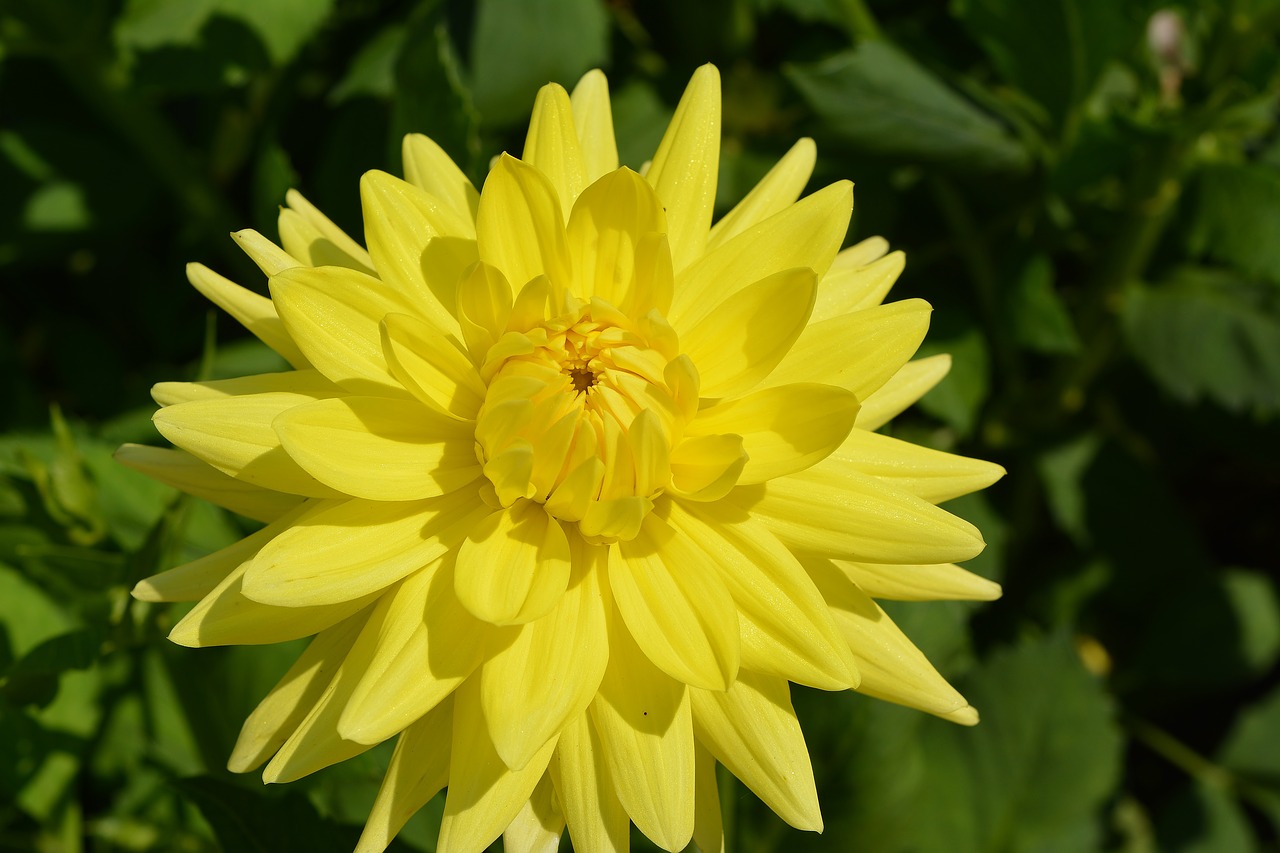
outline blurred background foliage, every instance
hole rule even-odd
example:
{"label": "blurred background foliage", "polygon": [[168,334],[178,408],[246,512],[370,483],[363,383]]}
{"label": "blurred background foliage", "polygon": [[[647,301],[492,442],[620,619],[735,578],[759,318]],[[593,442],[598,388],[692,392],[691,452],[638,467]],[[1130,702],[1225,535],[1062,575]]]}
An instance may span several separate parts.
{"label": "blurred background foliage", "polygon": [[[738,850],[993,851],[1242,851],[1280,848],[1280,337],[1280,0],[1162,3],[1146,0],[477,0],[5,0],[0,6],[0,431],[0,851],[343,851],[353,846],[388,757],[384,748],[279,789],[222,769],[242,719],[297,654],[295,646],[184,651],[162,640],[176,613],[127,598],[134,580],[217,548],[246,533],[248,523],[115,466],[110,453],[123,440],[154,442],[147,391],[152,382],[277,370],[278,360],[184,284],[183,263],[197,259],[260,291],[263,278],[225,235],[247,226],[271,235],[286,188],[296,187],[353,234],[360,234],[357,177],[371,167],[398,172],[400,135],[417,130],[437,138],[477,180],[498,150],[518,151],[536,87],[603,66],[611,78],[621,158],[636,168],[650,155],[692,69],[713,60],[724,73],[724,140],[718,208],[725,211],[799,135],[816,137],[821,153],[813,187],[847,176],[857,182],[852,240],[882,233],[910,259],[895,296],[923,295],[937,308],[926,351],[954,354],[952,374],[891,430],[913,440],[1003,462],[1010,476],[986,493],[948,505],[983,528],[989,547],[973,567],[1006,585],[1000,603],[895,605],[891,613],[984,713],[972,731],[862,697],[796,691],[828,825],[822,837],[791,831],[739,785],[724,800],[731,842]],[[410,823],[396,848],[433,850],[439,799]]]}

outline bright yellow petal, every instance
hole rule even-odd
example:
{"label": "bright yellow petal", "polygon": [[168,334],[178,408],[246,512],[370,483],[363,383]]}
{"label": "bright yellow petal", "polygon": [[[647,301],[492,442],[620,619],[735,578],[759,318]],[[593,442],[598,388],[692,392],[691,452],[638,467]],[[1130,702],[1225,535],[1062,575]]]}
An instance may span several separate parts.
{"label": "bright yellow petal", "polygon": [[354,853],[381,853],[414,814],[444,788],[448,781],[453,724],[451,700],[445,700],[425,716],[405,729],[398,740],[389,765],[357,846]]}
{"label": "bright yellow petal", "polygon": [[811,176],[816,160],[816,147],[812,139],[802,138],[779,160],[756,186],[727,214],[711,228],[707,249],[713,249],[796,202]]}
{"label": "bright yellow petal", "polygon": [[692,77],[645,176],[665,205],[670,226],[671,250],[675,271],[682,270],[703,253],[707,241],[715,198],[719,164],[721,106],[719,71],[710,64],[699,67]]}
{"label": "bright yellow petal", "polygon": [[681,344],[700,372],[702,397],[729,397],[743,394],[760,383],[784,358],[805,329],[816,291],[816,277],[811,269],[797,268],[773,274],[739,291],[690,328],[681,330]]}
{"label": "bright yellow petal", "polygon": [[874,236],[865,239],[840,251],[832,265],[832,269],[858,269],[869,265],[885,256],[889,250],[889,242],[882,237]]}
{"label": "bright yellow petal", "polygon": [[878,389],[903,366],[915,352],[927,332],[931,307],[921,299],[911,299],[867,309],[810,325],[804,330],[786,356],[763,384],[771,386],[801,382],[819,382],[847,388],[861,401]]}
{"label": "bright yellow petal", "polygon": [[854,267],[841,264],[843,252],[836,259],[831,268],[821,281],[812,321],[817,322],[879,305],[887,294],[905,267],[905,255],[901,252],[895,252],[864,267]]}
{"label": "bright yellow petal", "polygon": [[507,328],[513,305],[513,291],[502,272],[488,264],[478,263],[460,279],[458,295],[458,317],[464,340],[475,365],[482,365],[486,362],[490,348],[502,337]]}
{"label": "bright yellow petal", "polygon": [[514,288],[520,288],[536,277],[545,274],[552,286],[555,304],[560,304],[561,295],[569,291],[572,283],[565,233],[565,222],[558,194],[546,177],[529,165],[507,155],[503,154],[490,172],[482,190],[476,226],[480,260],[499,269]]}
{"label": "bright yellow petal", "polygon": [[345,395],[344,391],[314,369],[299,370],[247,376],[228,379],[199,382],[163,382],[155,384],[151,391],[153,398],[161,407],[200,400],[218,400],[256,394],[294,394],[300,402]]}
{"label": "bright yellow petal", "polygon": [[252,519],[269,523],[298,506],[302,499],[300,496],[273,491],[231,477],[184,451],[126,443],[117,450],[114,457],[117,461],[158,481]]}
{"label": "bright yellow petal", "polygon": [[319,503],[309,509],[286,530],[261,549],[246,573],[243,594],[261,603],[298,607],[330,604],[367,595],[387,587],[456,547],[468,530],[486,511],[477,493],[466,493],[404,503],[357,500]]}
{"label": "bright yellow petal", "polygon": [[415,500],[449,493],[475,480],[481,471],[473,449],[473,425],[436,413],[414,400],[373,397],[352,397],[320,401],[292,408],[278,416],[272,423],[288,456],[319,481],[344,494],[375,500],[394,501]]}
{"label": "bright yellow petal", "polygon": [[356,639],[368,616],[367,612],[349,618],[319,633],[308,645],[305,651],[244,722],[228,763],[228,769],[237,773],[252,771],[277,752],[289,736],[293,733],[325,691]]}
{"label": "bright yellow petal", "polygon": [[298,260],[255,230],[245,229],[230,234],[234,241],[255,263],[263,273],[269,277],[290,268],[302,265]]}
{"label": "bright yellow petal", "polygon": [[[312,266],[336,265],[372,274],[374,268],[368,252],[306,199],[297,190],[291,189],[286,192],[286,207],[281,212],[282,246],[298,260],[307,262]],[[307,242],[297,252],[286,243],[283,223],[287,216],[293,220],[290,229],[299,232],[293,239],[303,239]]]}
{"label": "bright yellow petal", "polygon": [[456,218],[474,223],[480,195],[467,177],[443,149],[431,139],[421,134],[407,134],[403,140],[402,153],[405,176],[409,182],[445,203]]}
{"label": "bright yellow petal", "polygon": [[1003,592],[1000,585],[953,564],[927,565],[891,565],[859,563],[836,560],[835,564],[870,597],[877,599],[912,601],[963,600],[989,601],[999,598]]}
{"label": "bright yellow petal", "polygon": [[545,771],[555,748],[555,740],[550,741],[520,770],[510,770],[498,755],[488,735],[480,705],[478,679],[470,679],[455,695],[455,706],[452,751],[448,790],[437,849],[448,850],[482,850],[500,835],[527,802]]}
{"label": "bright yellow petal", "polygon": [[692,836],[694,817],[693,797],[688,796],[694,785],[694,745],[689,696],[685,686],[657,669],[632,641],[626,629],[615,620],[611,634],[610,660],[599,694],[591,707],[592,720],[600,739],[605,764],[620,801],[640,831],[661,847],[671,852],[682,850]]}
{"label": "bright yellow petal", "polygon": [[689,684],[722,690],[735,679],[739,663],[739,630],[735,605],[719,576],[713,560],[685,535],[652,513],[646,517],[636,538],[611,546],[608,570],[610,589],[629,632],[653,663],[672,677]]}
{"label": "bright yellow petal", "polygon": [[673,449],[670,460],[672,475],[672,494],[688,500],[703,501],[719,501],[734,488],[748,460],[741,436],[737,435],[689,436]]}
{"label": "bright yellow petal", "polygon": [[618,159],[607,79],[601,70],[595,69],[586,73],[578,82],[571,95],[572,112],[582,152],[587,184],[593,182],[605,174],[618,168]]}
{"label": "bright yellow petal", "polygon": [[814,468],[756,486],[740,487],[732,497],[794,551],[821,554],[863,562],[925,564],[963,561],[979,554],[985,545],[979,531],[969,523],[922,500],[872,478],[852,472],[835,472]]}
{"label": "bright yellow petal", "polygon": [[575,849],[587,851],[609,851],[624,853],[629,849],[630,818],[618,799],[608,768],[601,740],[588,714],[582,714],[567,723],[560,735],[555,754],[549,768]]}
{"label": "bright yellow petal", "polygon": [[687,435],[736,434],[741,436],[748,460],[738,481],[742,485],[759,482],[803,470],[824,459],[845,441],[853,425],[858,409],[856,398],[849,392],[829,385],[793,384],[758,391],[736,400],[722,402],[700,411],[695,419],[686,429]]}
{"label": "bright yellow petal", "polygon": [[279,354],[295,368],[302,369],[310,366],[307,359],[286,330],[271,299],[248,290],[198,263],[190,263],[186,268],[188,280],[204,296],[235,319],[270,348]]}
{"label": "bright yellow petal", "polygon": [[563,218],[567,221],[575,200],[587,184],[585,164],[577,134],[569,94],[558,84],[552,83],[541,87],[536,98],[521,159],[535,168],[550,180],[560,201]]}
{"label": "bright yellow petal", "polygon": [[815,558],[805,560],[805,565],[832,609],[837,622],[849,642],[863,679],[857,692],[914,708],[957,722],[971,724],[978,720],[963,696],[953,689],[878,605],[856,586],[830,561]]}
{"label": "bright yellow petal", "polygon": [[382,325],[384,353],[393,374],[401,384],[426,405],[464,420],[474,420],[484,400],[485,387],[475,367],[455,337],[442,335],[425,322],[409,315],[393,314],[384,318]]}
{"label": "bright yellow petal", "polygon": [[[484,662],[480,675],[481,702],[493,745],[508,767],[521,769],[544,744],[558,735],[569,720],[583,714],[596,693],[608,659],[608,634],[600,581],[600,564],[606,559],[604,546],[584,546],[578,549],[575,579],[550,614],[523,626],[513,642]],[[587,548],[597,553],[594,559],[587,556]]]}
{"label": "bright yellow petal", "polygon": [[878,478],[895,488],[935,504],[986,488],[1001,478],[1005,472],[1000,465],[982,460],[948,453],[864,430],[854,430],[833,453],[818,463],[818,467],[837,474],[850,471]]}
{"label": "bright yellow petal", "polygon": [[951,367],[951,357],[946,353],[907,362],[880,387],[864,399],[855,425],[858,429],[875,430],[912,405],[946,376]]}
{"label": "bright yellow petal", "polygon": [[682,333],[748,285],[770,275],[793,268],[809,268],[819,277],[826,273],[845,236],[852,208],[852,184],[846,181],[828,186],[790,206],[712,250],[682,272],[677,264],[676,289],[669,317],[673,325]]}
{"label": "bright yellow petal", "polygon": [[717,504],[684,505],[676,501],[671,508],[670,522],[709,555],[736,604],[742,636],[742,667],[824,689],[843,690],[857,685],[858,676],[848,649],[819,591],[795,557],[757,522],[730,507]]}
{"label": "bright yellow petal", "polygon": [[723,829],[720,800],[716,776],[717,763],[714,757],[699,743],[695,750],[695,823],[693,839],[700,853],[725,853],[725,841]]}
{"label": "bright yellow petal", "polygon": [[460,602],[478,618],[494,624],[526,623],[542,617],[553,609],[564,593],[570,577],[571,559],[568,541],[559,522],[548,515],[541,505],[531,501],[520,501],[509,508],[494,512],[477,523],[459,549],[455,588]]}
{"label": "bright yellow petal", "polygon": [[799,829],[821,832],[823,825],[811,765],[801,730],[790,700],[787,680],[743,671],[738,680],[725,692],[690,689],[695,736],[712,754],[786,822]]}
{"label": "bright yellow petal", "polygon": [[529,799],[524,804],[516,816],[503,832],[503,853],[557,853],[566,822],[555,799],[555,792],[548,773],[541,778]]}

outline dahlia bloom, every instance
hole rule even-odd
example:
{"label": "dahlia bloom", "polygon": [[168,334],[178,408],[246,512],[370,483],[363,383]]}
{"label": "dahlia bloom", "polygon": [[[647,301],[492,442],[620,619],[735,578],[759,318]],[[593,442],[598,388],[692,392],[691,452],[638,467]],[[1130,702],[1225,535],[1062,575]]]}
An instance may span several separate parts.
{"label": "dahlia bloom", "polygon": [[877,238],[841,251],[851,213],[852,185],[841,181],[797,201],[813,170],[814,144],[802,139],[728,215],[711,224],[719,154],[720,78],[711,65],[697,70],[655,155],[642,174],[619,167],[605,77],[593,71],[570,94],[551,84],[539,93],[521,159],[500,155],[479,192],[429,138],[405,139],[406,181],[375,171],[361,180],[366,250],[294,192],[280,215],[281,248],[251,230],[232,235],[269,278],[269,300],[195,264],[190,281],[294,366],[286,372],[209,382],[157,384],[155,426],[177,449],[124,446],[123,463],[266,525],[231,547],[140,582],[133,594],[146,601],[197,601],[169,636],[183,646],[271,643],[315,635],[305,652],[245,723],[229,768],[291,781],[398,736],[395,752],[358,849],[380,852],[413,813],[447,785],[440,850],[480,850],[503,834],[508,850],[553,849],[566,825],[577,850],[627,849],[631,823],[665,850],[722,848],[715,768],[719,761],[792,826],[816,831],[822,824],[807,750],[789,698],[789,681],[826,690],[852,689],[969,725],[978,715],[880,610],[874,599],[994,599],[1000,588],[954,565],[984,547],[978,530],[935,505],[996,481],[1000,466],[912,445],[874,432],[946,374],[946,357],[909,361],[926,332],[930,307],[919,299],[880,304],[904,263]]}

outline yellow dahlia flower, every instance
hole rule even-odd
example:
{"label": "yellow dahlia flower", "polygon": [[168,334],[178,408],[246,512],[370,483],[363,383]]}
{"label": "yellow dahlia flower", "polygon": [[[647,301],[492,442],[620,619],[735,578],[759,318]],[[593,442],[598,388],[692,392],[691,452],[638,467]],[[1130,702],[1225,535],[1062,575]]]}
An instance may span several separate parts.
{"label": "yellow dahlia flower", "polygon": [[270,278],[269,300],[194,264],[191,282],[290,362],[292,371],[223,381],[157,384],[155,425],[178,449],[122,447],[124,463],[267,525],[236,545],[139,583],[134,595],[148,601],[198,601],[169,636],[184,646],[269,643],[315,635],[306,651],[246,722],[229,764],[237,772],[265,765],[266,782],[290,781],[400,736],[359,850],[381,851],[414,811],[447,786],[440,849],[479,850],[504,834],[508,850],[553,849],[565,826],[579,850],[627,849],[630,821],[663,849],[722,847],[714,768],[719,761],[791,825],[820,831],[822,824],[807,750],[789,698],[789,681],[827,690],[853,689],[967,724],[978,717],[891,622],[873,599],[995,598],[999,587],[953,565],[982,550],[980,532],[935,504],[993,483],[1000,467],[916,446],[872,432],[921,395],[948,370],[945,356],[909,362],[926,331],[930,307],[919,299],[880,305],[904,261],[877,238],[840,251],[851,213],[852,185],[841,181],[797,201],[814,165],[814,144],[802,139],[730,214],[711,224],[719,157],[720,77],[711,65],[697,71],[644,174],[619,167],[605,77],[593,71],[570,94],[552,84],[539,93],[522,157],[498,157],[479,193],[440,147],[421,135],[405,139],[406,181],[375,171],[361,180],[366,250],[293,192],[280,216],[281,248],[251,230],[233,236]]}

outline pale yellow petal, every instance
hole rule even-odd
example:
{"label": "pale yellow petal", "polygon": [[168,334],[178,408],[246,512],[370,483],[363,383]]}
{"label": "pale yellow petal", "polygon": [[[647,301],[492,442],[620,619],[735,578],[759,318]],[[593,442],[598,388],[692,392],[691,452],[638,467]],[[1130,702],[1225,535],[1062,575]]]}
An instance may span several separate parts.
{"label": "pale yellow petal", "polygon": [[153,386],[151,392],[153,398],[161,407],[199,400],[216,400],[253,394],[296,394],[300,402],[346,395],[341,387],[333,383],[313,368],[200,382],[160,382]]}
{"label": "pale yellow petal", "polygon": [[243,594],[261,603],[299,607],[330,604],[378,592],[458,546],[469,528],[487,512],[477,492],[468,492],[404,503],[358,500],[318,503],[294,520],[293,524],[259,551],[245,575]]}
{"label": "pale yellow petal", "polygon": [[816,277],[811,269],[797,268],[776,273],[747,286],[719,305],[697,323],[681,330],[681,345],[699,370],[702,397],[731,397],[747,392],[764,380],[784,358],[805,329],[816,291]]}
{"label": "pale yellow petal", "polygon": [[409,298],[380,280],[356,271],[332,267],[321,269],[296,268],[284,271],[271,279],[270,286],[274,302],[287,329],[312,364],[327,377],[352,392],[394,395],[408,395],[390,373],[383,353],[380,325],[382,319],[390,313],[419,314]]}
{"label": "pale yellow petal", "polygon": [[231,233],[232,238],[243,251],[250,257],[263,273],[269,277],[290,268],[303,264],[298,260],[255,230],[246,229]]}
{"label": "pale yellow petal", "polygon": [[875,430],[916,402],[943,379],[950,370],[951,358],[949,354],[938,354],[906,363],[880,387],[864,399],[855,425],[857,429]]}
{"label": "pale yellow petal", "polygon": [[406,180],[445,203],[456,218],[468,220],[474,223],[480,194],[463,172],[442,148],[430,138],[420,134],[407,134],[402,142],[402,156]]}
{"label": "pale yellow petal", "polygon": [[711,228],[707,248],[713,249],[792,204],[799,198],[811,175],[816,161],[816,146],[811,138],[802,138],[785,154],[741,201]]}
{"label": "pale yellow petal", "polygon": [[158,481],[252,519],[264,522],[273,521],[300,504],[302,497],[271,490],[233,478],[184,451],[133,444],[125,444],[116,451],[114,457],[117,461]]}
{"label": "pale yellow petal", "polygon": [[608,568],[609,586],[627,629],[654,664],[672,677],[689,684],[723,690],[736,676],[740,655],[737,611],[712,559],[688,537],[652,513],[645,518],[638,536],[611,547]]}
{"label": "pale yellow petal", "polygon": [[928,329],[931,307],[921,299],[910,299],[844,315],[807,326],[786,356],[762,384],[770,386],[802,382],[819,382],[848,388],[861,402],[878,389],[903,366],[918,348]]}
{"label": "pale yellow petal", "polygon": [[565,222],[558,194],[546,177],[527,164],[503,154],[490,172],[482,190],[476,225],[480,260],[497,268],[514,287],[519,288],[534,278],[545,274],[552,287],[554,301],[556,305],[573,284],[565,234]]}
{"label": "pale yellow petal", "polygon": [[563,218],[567,221],[574,202],[587,184],[585,164],[576,129],[569,95],[559,84],[551,83],[540,88],[535,101],[521,159],[535,168],[550,180],[560,201]]}
{"label": "pale yellow petal", "polygon": [[244,722],[227,765],[232,772],[240,773],[252,771],[277,752],[289,736],[293,733],[325,691],[345,658],[368,617],[367,611],[351,617],[317,634],[300,657]]}
{"label": "pale yellow petal", "polygon": [[458,295],[458,318],[463,337],[473,362],[477,365],[485,364],[490,350],[507,329],[513,305],[513,291],[502,272],[488,264],[478,263],[460,279]]}
{"label": "pale yellow petal", "polygon": [[564,593],[570,577],[571,559],[568,541],[560,522],[549,516],[540,504],[530,501],[519,501],[511,507],[497,511],[477,522],[459,549],[455,588],[460,602],[478,618],[494,624],[524,623],[543,617],[553,609]]}
{"label": "pale yellow petal", "polygon": [[819,591],[795,557],[759,523],[737,510],[721,504],[685,505],[676,501],[671,508],[670,523],[708,554],[734,601],[741,630],[743,667],[823,689],[841,690],[856,686],[859,679],[846,645]]}
{"label": "pale yellow petal", "polygon": [[[600,573],[605,556],[604,546],[579,546],[575,578],[554,609],[545,616],[522,627],[513,642],[484,661],[480,676],[481,701],[493,745],[508,767],[520,769],[572,719],[583,714],[593,699],[608,661],[608,633]],[[597,553],[589,558],[587,549]]]}
{"label": "pale yellow petal", "polygon": [[845,236],[852,208],[852,185],[846,181],[828,186],[790,206],[712,250],[682,272],[677,264],[676,289],[669,317],[673,325],[681,332],[711,313],[720,304],[748,285],[770,275],[793,268],[809,268],[819,277],[826,273]]}
{"label": "pale yellow petal", "polygon": [[375,269],[368,252],[307,200],[297,191],[292,189],[286,192],[286,207],[281,210],[279,220],[282,244],[287,252],[298,260],[314,267],[335,265],[371,274]]}
{"label": "pale yellow petal", "polygon": [[741,435],[714,435],[710,436],[693,436],[686,438],[672,450],[670,461],[672,474],[672,493],[682,498],[699,501],[716,501],[722,499],[734,488],[748,460]]}
{"label": "pale yellow petal", "polygon": [[1001,597],[1002,590],[999,584],[952,564],[928,565],[894,565],[859,563],[836,560],[835,564],[870,597],[877,599],[912,601],[961,600],[990,601]]}
{"label": "pale yellow petal", "polygon": [[968,703],[936,670],[879,606],[844,575],[831,561],[814,558],[805,560],[805,565],[832,609],[835,618],[852,649],[862,680],[857,690],[864,694],[911,707],[964,724],[976,723],[976,716],[967,711]]}
{"label": "pale yellow petal", "polygon": [[725,841],[716,773],[717,763],[713,755],[699,743],[695,750],[695,821],[693,840],[700,853],[725,853]]}
{"label": "pale yellow petal", "polygon": [[[694,786],[694,744],[689,697],[687,688],[656,668],[632,641],[626,628],[615,620],[611,634],[610,661],[598,695],[591,707],[592,721],[599,736],[605,764],[619,800],[638,828],[652,841],[667,851],[681,851],[693,835],[694,805],[689,793]],[[569,813],[572,834],[574,814]]]}
{"label": "pale yellow petal", "polygon": [[867,266],[885,256],[889,250],[889,242],[881,236],[872,236],[840,251],[832,265],[832,270],[843,269],[856,269]]}
{"label": "pale yellow petal", "polygon": [[549,768],[575,850],[626,853],[629,849],[630,818],[618,799],[600,738],[588,714],[583,714],[568,722],[560,734],[555,754]]}
{"label": "pale yellow petal", "polygon": [[864,562],[924,564],[964,561],[980,553],[984,546],[980,532],[973,525],[914,496],[895,489],[881,481],[852,472],[833,472],[814,468],[756,486],[739,487],[732,497],[793,550]]}
{"label": "pale yellow petal", "polygon": [[557,853],[565,825],[565,821],[555,797],[555,792],[549,774],[543,774],[529,799],[522,806],[519,812],[503,832],[503,853]]}
{"label": "pale yellow petal", "polygon": [[416,722],[406,728],[399,737],[388,767],[354,853],[382,853],[411,817],[445,787],[448,781],[453,725],[453,700],[445,700]]}
{"label": "pale yellow petal", "polygon": [[605,174],[618,168],[618,158],[607,79],[598,68],[584,74],[571,93],[571,103],[574,121],[582,152],[587,184],[593,182]]}
{"label": "pale yellow petal", "polygon": [[485,387],[475,367],[455,337],[442,335],[425,322],[409,315],[392,314],[384,318],[382,326],[384,353],[393,374],[400,383],[424,403],[442,412],[464,420],[474,420],[484,400]]}
{"label": "pale yellow petal", "polygon": [[188,279],[193,286],[210,301],[229,314],[265,344],[280,355],[294,367],[300,369],[310,366],[307,359],[286,330],[271,299],[248,290],[198,263],[189,263],[186,268]]}
{"label": "pale yellow petal", "polygon": [[710,64],[699,67],[693,75],[645,175],[656,191],[667,211],[673,263],[676,271],[682,270],[702,254],[706,246],[715,198],[719,167],[721,104],[719,71]]}
{"label": "pale yellow petal", "polygon": [[657,195],[640,176],[628,169],[619,169],[600,178],[583,192],[572,209],[567,228],[567,239],[576,281],[574,291],[583,298],[598,296],[630,317],[642,317],[652,307],[664,308],[670,302],[673,277],[661,234],[666,231],[666,218]]}
{"label": "pale yellow petal", "polygon": [[527,802],[545,771],[555,748],[554,739],[541,748],[522,770],[511,770],[501,761],[489,737],[480,705],[478,679],[470,679],[455,695],[455,706],[452,751],[448,790],[437,849],[448,850],[482,850],[500,835]]}
{"label": "pale yellow petal", "polygon": [[736,434],[741,436],[748,460],[738,480],[739,484],[751,484],[800,471],[824,459],[845,441],[855,421],[859,405],[852,393],[834,386],[800,383],[757,391],[736,400],[724,401],[700,411],[695,419],[686,429],[687,435]]}
{"label": "pale yellow petal", "polygon": [[881,304],[905,266],[905,255],[901,252],[895,252],[864,267],[851,267],[840,264],[842,251],[820,283],[812,321],[818,322]]}
{"label": "pale yellow petal", "polygon": [[292,408],[279,415],[272,423],[288,456],[319,481],[341,493],[372,500],[407,501],[447,494],[473,481],[481,473],[473,448],[473,425],[435,412],[415,400],[377,397],[350,397],[320,401]]}
{"label": "pale yellow petal", "polygon": [[1002,466],[979,459],[948,453],[864,430],[853,430],[838,449],[816,465],[837,475],[846,472],[855,472],[881,479],[893,487],[935,504],[986,488],[1001,478],[1005,472]]}
{"label": "pale yellow petal", "polygon": [[820,832],[823,826],[811,764],[800,727],[791,704],[788,682],[784,679],[761,675],[744,670],[737,681],[725,692],[690,689],[695,737],[725,766],[786,822],[799,829]]}

